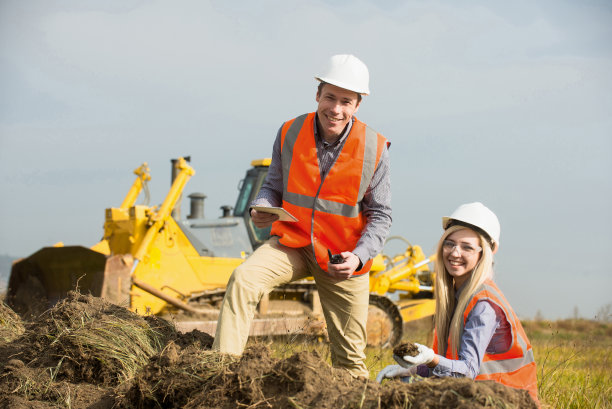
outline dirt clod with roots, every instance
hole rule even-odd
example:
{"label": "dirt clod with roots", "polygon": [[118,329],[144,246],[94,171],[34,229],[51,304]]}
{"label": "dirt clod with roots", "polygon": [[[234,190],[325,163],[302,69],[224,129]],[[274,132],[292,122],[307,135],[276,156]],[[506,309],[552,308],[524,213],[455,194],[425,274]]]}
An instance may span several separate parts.
{"label": "dirt clod with roots", "polygon": [[394,348],[393,350],[393,354],[398,356],[400,357],[409,356],[413,357],[417,356],[419,352],[418,350],[418,346],[413,343],[402,343]]}
{"label": "dirt clod with roots", "polygon": [[354,378],[345,370],[333,368],[314,352],[299,352],[285,359],[274,358],[268,346],[260,344],[249,347],[240,358],[211,351],[212,337],[197,330],[184,334],[178,333],[172,323],[157,317],[143,317],[98,298],[70,292],[69,297],[28,323],[19,322],[11,337],[0,337],[0,408],[72,408],[77,409],[144,408],[390,408],[536,408],[526,391],[513,389],[490,381],[476,382],[469,379],[428,379],[410,384],[397,381],[388,381],[381,385],[364,378]]}

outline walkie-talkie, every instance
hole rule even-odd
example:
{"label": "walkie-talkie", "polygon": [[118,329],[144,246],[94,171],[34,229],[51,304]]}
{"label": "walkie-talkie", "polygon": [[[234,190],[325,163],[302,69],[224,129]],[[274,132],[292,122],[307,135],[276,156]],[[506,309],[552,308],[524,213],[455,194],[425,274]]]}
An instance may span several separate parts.
{"label": "walkie-talkie", "polygon": [[330,250],[328,248],[328,253],[329,259],[331,264],[340,264],[344,263],[345,260],[344,259],[340,254],[332,254]]}

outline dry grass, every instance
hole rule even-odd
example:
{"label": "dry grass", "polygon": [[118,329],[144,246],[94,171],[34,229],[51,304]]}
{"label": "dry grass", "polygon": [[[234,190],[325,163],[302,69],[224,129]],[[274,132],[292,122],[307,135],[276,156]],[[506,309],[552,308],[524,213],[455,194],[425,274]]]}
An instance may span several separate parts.
{"label": "dry grass", "polygon": [[4,302],[0,302],[0,342],[9,342],[15,339],[21,335],[24,331],[24,326],[19,316],[10,309]]}
{"label": "dry grass", "polygon": [[79,359],[83,357],[98,361],[104,366],[118,367],[118,381],[122,382],[132,378],[139,369],[148,363],[149,358],[159,352],[162,348],[161,335],[153,330],[147,324],[132,320],[126,320],[114,317],[105,317],[101,319],[92,319],[86,316],[76,317],[69,327],[58,327],[58,334],[51,344],[58,343],[66,355],[74,359]]}
{"label": "dry grass", "polygon": [[[23,342],[18,343],[21,358],[32,367],[50,367],[52,379],[58,376],[88,382],[93,381],[108,384],[118,384],[130,379],[149,361],[150,357],[158,353],[167,343],[168,329],[149,324],[148,319],[93,297],[71,292],[67,298],[26,325]],[[159,320],[149,320],[157,324]]]}
{"label": "dry grass", "polygon": [[563,320],[554,322],[544,321],[533,321],[523,323],[532,343],[538,368],[538,389],[544,408],[612,408],[612,377],[610,369],[612,365],[612,323],[608,323],[585,320]]}

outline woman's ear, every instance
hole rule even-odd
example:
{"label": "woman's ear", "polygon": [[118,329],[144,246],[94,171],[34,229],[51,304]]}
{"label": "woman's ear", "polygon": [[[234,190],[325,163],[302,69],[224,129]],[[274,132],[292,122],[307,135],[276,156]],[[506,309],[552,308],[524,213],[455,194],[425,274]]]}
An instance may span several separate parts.
{"label": "woman's ear", "polygon": [[498,251],[499,247],[499,244],[498,243],[494,243],[492,250],[493,255],[494,254]]}

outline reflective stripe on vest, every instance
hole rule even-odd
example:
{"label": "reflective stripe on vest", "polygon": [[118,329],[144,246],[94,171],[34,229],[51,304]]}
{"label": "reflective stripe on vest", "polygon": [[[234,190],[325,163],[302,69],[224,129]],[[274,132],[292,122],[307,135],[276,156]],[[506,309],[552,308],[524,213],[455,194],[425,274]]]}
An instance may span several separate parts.
{"label": "reflective stripe on vest", "polygon": [[[292,247],[300,247],[311,245],[319,266],[327,271],[327,248],[336,253],[353,250],[365,226],[365,217],[361,210],[361,202],[370,183],[387,140],[369,128],[363,123],[355,119],[338,156],[324,177],[320,175],[314,131],[315,112],[303,115],[285,123],[281,130],[281,157],[283,177],[283,206],[300,220],[296,223],[274,222],[271,234],[280,236],[280,243]],[[357,274],[362,274],[368,271],[371,264],[370,259]]]}
{"label": "reflective stripe on vest", "polygon": [[498,361],[492,360],[486,362],[482,362],[480,368],[479,375],[488,375],[496,373],[505,372],[512,372],[516,371],[520,369],[524,366],[534,362],[534,358],[532,349],[529,349],[523,357],[514,358],[510,359],[506,359],[502,361]]}

